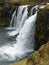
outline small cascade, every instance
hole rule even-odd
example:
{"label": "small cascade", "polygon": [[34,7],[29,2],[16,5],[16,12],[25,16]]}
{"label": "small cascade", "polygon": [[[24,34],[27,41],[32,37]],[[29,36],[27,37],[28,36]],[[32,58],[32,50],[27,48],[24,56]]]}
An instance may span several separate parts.
{"label": "small cascade", "polygon": [[35,13],[38,9],[38,5],[37,5],[33,7],[32,8],[30,12],[30,15],[36,14]]}
{"label": "small cascade", "polygon": [[12,27],[13,19],[16,18],[16,10],[15,10],[12,16],[12,17],[10,24],[11,29]]}
{"label": "small cascade", "polygon": [[[16,15],[16,9],[14,12],[12,16],[12,18],[10,24],[10,28],[12,28],[12,29],[15,28],[15,30],[11,32],[6,33],[10,35],[8,36],[13,36],[17,34],[17,32],[18,34],[20,30],[28,16],[27,15],[28,11],[27,10],[27,6],[29,5],[24,5],[26,6],[22,6],[18,7],[17,16]],[[13,27],[12,26],[13,24]]]}
{"label": "small cascade", "polygon": [[24,6],[20,6],[20,8],[18,5],[17,16],[16,15],[16,9],[14,12],[12,16],[11,22],[10,23],[10,27],[16,27],[17,24],[16,24],[18,21],[19,23],[22,17],[22,12],[24,8]]}

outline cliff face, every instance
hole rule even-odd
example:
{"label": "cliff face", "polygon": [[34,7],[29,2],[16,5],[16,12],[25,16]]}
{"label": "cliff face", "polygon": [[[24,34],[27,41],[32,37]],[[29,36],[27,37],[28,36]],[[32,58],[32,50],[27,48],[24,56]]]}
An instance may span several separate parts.
{"label": "cliff face", "polygon": [[38,44],[36,46],[37,49],[37,47],[40,48],[38,47],[45,43],[49,40],[49,5],[46,5],[44,8],[40,8],[38,12],[37,20],[36,25],[36,43],[34,44]]}

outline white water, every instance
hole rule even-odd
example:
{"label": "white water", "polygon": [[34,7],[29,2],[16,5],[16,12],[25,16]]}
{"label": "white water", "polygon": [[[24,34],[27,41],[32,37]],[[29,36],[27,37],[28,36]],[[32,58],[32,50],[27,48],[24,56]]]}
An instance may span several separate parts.
{"label": "white water", "polygon": [[[28,5],[24,6],[20,6],[18,9],[17,16],[16,15],[16,9],[14,12],[12,16],[12,18],[10,24],[10,29],[13,29],[12,24],[12,22],[14,22],[14,26],[15,30],[11,32],[6,33],[10,35],[8,36],[13,36],[17,34],[17,32],[18,34],[20,30],[28,16],[26,15],[28,14],[27,7]],[[22,15],[22,13],[23,9],[24,11]],[[25,11],[24,9],[25,7]]]}
{"label": "white water", "polygon": [[[10,45],[7,41],[7,45],[4,45],[0,47],[0,63],[2,64],[0,65],[5,65],[7,61],[11,61],[9,62],[13,61],[17,61],[24,58],[29,55],[29,53],[33,52],[34,51],[34,47],[35,35],[35,28],[36,24],[35,26],[37,15],[37,10],[34,15],[33,15],[28,18],[27,17],[27,12],[28,14],[27,8],[26,8],[23,14],[24,15],[19,18],[21,18],[21,22],[20,20],[18,21],[22,23],[19,23],[19,25],[21,29],[19,30],[19,34],[16,38],[16,42],[11,41],[14,43]],[[8,33],[10,33],[10,36],[12,34],[13,35],[14,34],[14,36],[17,32],[17,31],[16,29],[15,33],[13,31]],[[2,62],[6,62],[3,64],[1,62]],[[26,7],[25,5],[24,7]],[[27,18],[27,19],[26,20],[26,18]],[[15,21],[15,23],[16,23],[16,22]],[[17,22],[17,24],[18,24],[18,23]],[[17,25],[17,27],[18,27],[18,26]]]}
{"label": "white water", "polygon": [[12,27],[12,23],[14,18],[16,18],[16,10],[15,10],[12,16],[12,18],[10,24],[11,29]]}
{"label": "white water", "polygon": [[[35,15],[34,11],[35,13],[38,9],[38,5],[37,5],[33,7],[32,8],[30,12],[30,15],[33,15],[33,12]],[[32,10],[36,9],[35,10],[35,11]]]}

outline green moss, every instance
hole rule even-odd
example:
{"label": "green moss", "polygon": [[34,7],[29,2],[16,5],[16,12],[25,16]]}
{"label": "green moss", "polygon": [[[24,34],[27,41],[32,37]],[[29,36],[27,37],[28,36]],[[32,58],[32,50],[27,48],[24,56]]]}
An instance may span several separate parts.
{"label": "green moss", "polygon": [[[29,64],[34,65],[49,65],[49,51],[48,53],[49,49],[49,41],[48,43],[42,46],[41,47],[39,50],[34,52],[31,56],[28,61],[29,65],[31,65]],[[31,61],[31,62],[30,63],[30,61]],[[33,64],[31,64],[31,63],[32,63]]]}
{"label": "green moss", "polygon": [[3,10],[3,7],[0,7],[0,11]]}
{"label": "green moss", "polygon": [[31,57],[34,62],[34,63],[38,63],[40,59],[38,53],[36,52],[32,54],[32,57]]}
{"label": "green moss", "polygon": [[37,60],[37,53],[34,53],[32,56],[32,60],[35,60],[33,61]]}
{"label": "green moss", "polygon": [[32,65],[34,63],[30,60],[25,64],[28,65]]}

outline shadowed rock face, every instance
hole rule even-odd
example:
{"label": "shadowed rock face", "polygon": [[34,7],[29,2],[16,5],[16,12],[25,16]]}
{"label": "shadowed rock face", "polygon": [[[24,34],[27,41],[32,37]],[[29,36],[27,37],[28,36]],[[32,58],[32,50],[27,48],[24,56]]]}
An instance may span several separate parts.
{"label": "shadowed rock face", "polygon": [[[38,47],[39,48],[39,46],[43,45],[45,43],[49,40],[49,8],[46,8],[49,7],[49,6],[47,6],[44,8],[43,9],[39,9],[38,16],[37,16],[37,22],[36,22],[36,44],[37,44],[36,49]],[[40,45],[38,46],[38,45]]]}
{"label": "shadowed rock face", "polygon": [[12,6],[10,5],[6,2],[1,2],[0,7],[0,27],[4,27],[9,26],[9,25],[13,11],[14,11],[16,6]]}

